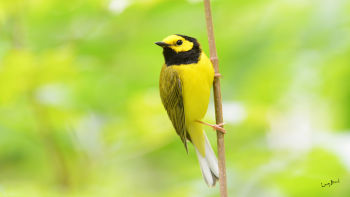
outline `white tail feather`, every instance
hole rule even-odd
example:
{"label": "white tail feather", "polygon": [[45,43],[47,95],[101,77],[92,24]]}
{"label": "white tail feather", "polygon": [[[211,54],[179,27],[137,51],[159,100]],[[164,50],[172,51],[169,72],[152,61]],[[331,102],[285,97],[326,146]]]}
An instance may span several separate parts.
{"label": "white tail feather", "polygon": [[198,159],[201,169],[203,177],[208,186],[211,187],[215,186],[216,181],[218,180],[219,176],[218,162],[215,154],[211,146],[209,141],[206,136],[204,131],[205,141],[205,157],[202,156],[196,147],[195,147]]}
{"label": "white tail feather", "polygon": [[205,141],[206,141],[205,145],[206,159],[212,172],[217,178],[219,177],[219,173],[218,162],[217,158],[215,154],[207,137],[204,132]]}

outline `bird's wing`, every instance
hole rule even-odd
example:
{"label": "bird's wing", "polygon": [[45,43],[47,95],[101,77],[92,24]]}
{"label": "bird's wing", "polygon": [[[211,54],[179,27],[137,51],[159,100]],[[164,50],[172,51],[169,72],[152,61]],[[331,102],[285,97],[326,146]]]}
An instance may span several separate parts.
{"label": "bird's wing", "polygon": [[160,90],[160,94],[162,102],[175,129],[177,133],[180,137],[185,146],[187,152],[188,151],[187,147],[186,138],[188,135],[186,131],[185,120],[184,106],[183,102],[182,83],[178,73],[174,68],[164,65],[161,72],[160,77],[160,84],[159,82]]}

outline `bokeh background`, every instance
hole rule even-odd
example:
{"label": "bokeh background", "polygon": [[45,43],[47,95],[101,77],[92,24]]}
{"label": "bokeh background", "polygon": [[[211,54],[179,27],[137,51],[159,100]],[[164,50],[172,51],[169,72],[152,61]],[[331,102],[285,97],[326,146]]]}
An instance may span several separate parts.
{"label": "bokeh background", "polygon": [[[92,197],[139,196],[144,197],[163,196],[220,196],[218,187],[209,190],[203,180],[192,145],[187,155],[179,138],[174,131],[161,104],[158,91],[158,79],[163,60],[161,49],[153,44],[170,34],[179,33],[195,37],[202,43],[203,51],[208,51],[203,3],[199,0],[0,0],[0,197]],[[226,143],[228,189],[230,196],[249,197],[350,196],[350,0],[254,0],[244,1],[214,0],[212,4],[213,16],[221,72],[224,115],[227,130]],[[214,123],[214,110],[212,101],[205,120]],[[206,128],[210,140],[216,150],[216,135],[210,128]],[[325,187],[321,185],[339,179],[340,183]]]}

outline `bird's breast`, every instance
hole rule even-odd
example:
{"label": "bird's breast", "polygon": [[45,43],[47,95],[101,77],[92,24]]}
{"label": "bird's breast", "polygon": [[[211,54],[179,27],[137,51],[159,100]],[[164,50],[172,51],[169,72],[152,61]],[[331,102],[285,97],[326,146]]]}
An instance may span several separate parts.
{"label": "bird's breast", "polygon": [[199,61],[195,64],[182,65],[176,66],[176,68],[181,78],[183,95],[185,115],[187,121],[201,120],[204,117],[208,107],[209,102],[210,90],[213,81],[214,75],[214,71],[212,65],[210,61],[203,52]]}

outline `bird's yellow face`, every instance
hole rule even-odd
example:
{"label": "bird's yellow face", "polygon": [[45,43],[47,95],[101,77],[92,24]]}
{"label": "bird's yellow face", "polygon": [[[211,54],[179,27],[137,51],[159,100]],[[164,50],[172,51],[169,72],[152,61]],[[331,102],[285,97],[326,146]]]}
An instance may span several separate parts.
{"label": "bird's yellow face", "polygon": [[191,42],[187,40],[180,36],[176,35],[171,35],[167,37],[161,42],[163,42],[168,45],[168,47],[172,49],[176,52],[178,53],[181,52],[185,52],[191,50],[193,47],[193,42]]}
{"label": "bird's yellow face", "polygon": [[195,38],[183,35],[177,34],[173,35],[171,35],[167,37],[161,42],[157,42],[155,43],[163,48],[163,53],[165,60],[165,62],[167,66],[178,65],[183,65],[196,63],[200,60],[199,59],[201,53],[201,49],[200,46],[198,42]]}

